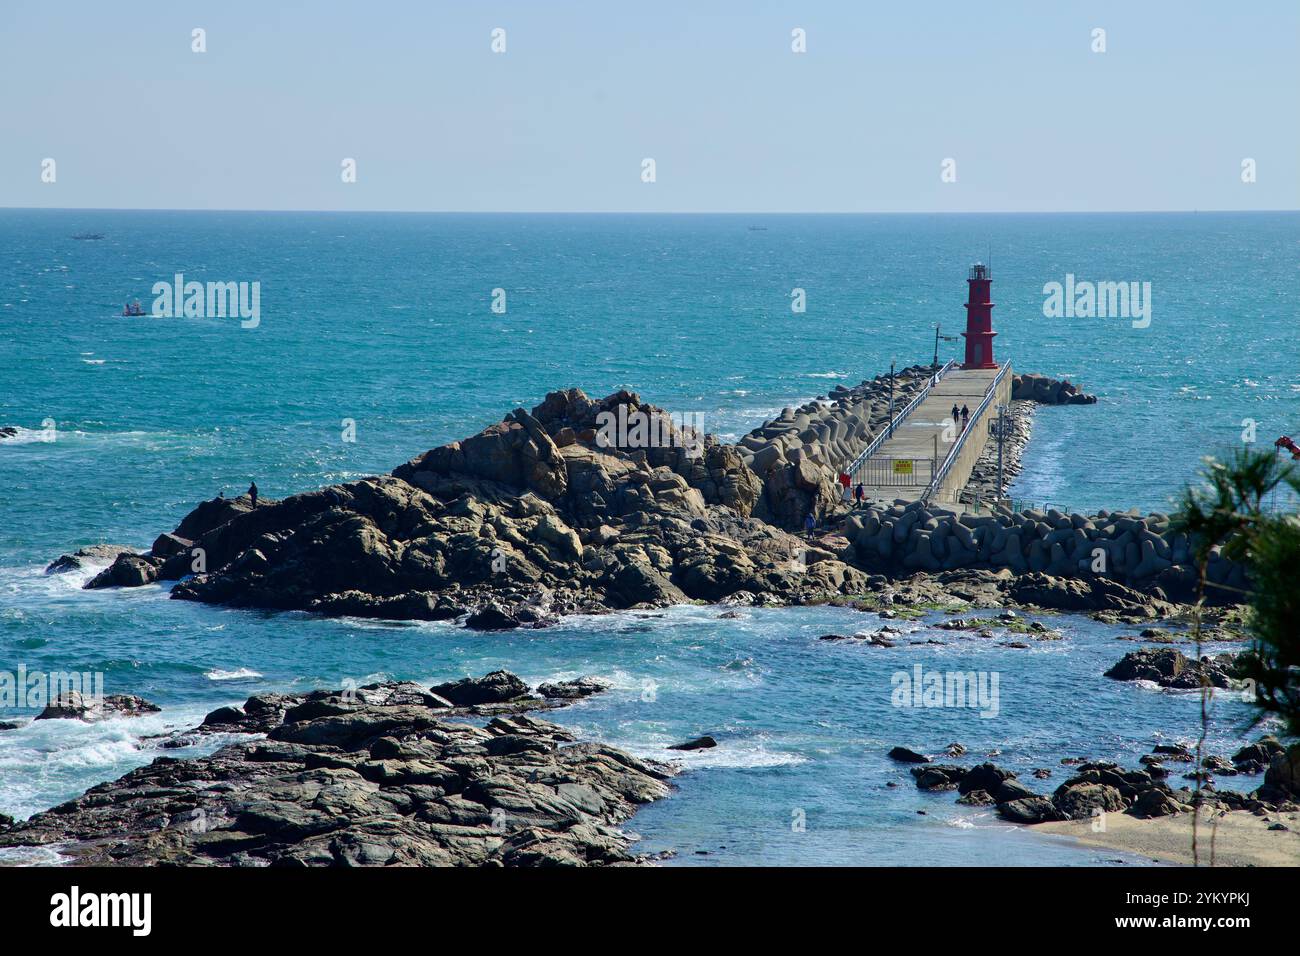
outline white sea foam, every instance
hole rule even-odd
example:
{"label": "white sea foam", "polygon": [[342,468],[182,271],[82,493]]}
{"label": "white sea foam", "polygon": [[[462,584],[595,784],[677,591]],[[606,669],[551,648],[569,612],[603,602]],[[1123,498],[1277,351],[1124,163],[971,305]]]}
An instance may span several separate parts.
{"label": "white sea foam", "polygon": [[[208,708],[192,707],[171,708],[138,717],[119,717],[93,722],[65,719],[32,721],[3,734],[0,744],[0,805],[10,814],[20,819],[82,793],[90,780],[112,780],[128,770],[147,763],[160,753],[152,737],[198,726]],[[202,741],[202,749],[210,751],[229,741],[213,736]],[[179,751],[167,751],[168,755],[179,755]],[[41,773],[31,772],[38,765]]]}
{"label": "white sea foam", "polygon": [[18,445],[38,443],[49,443],[49,432],[44,429],[31,429],[20,426],[12,426],[17,430],[13,436],[0,436],[0,444],[7,444]]}
{"label": "white sea foam", "polygon": [[260,672],[243,667],[232,670],[215,669],[205,672],[204,676],[208,679],[214,681],[230,681],[261,678],[263,676]]}

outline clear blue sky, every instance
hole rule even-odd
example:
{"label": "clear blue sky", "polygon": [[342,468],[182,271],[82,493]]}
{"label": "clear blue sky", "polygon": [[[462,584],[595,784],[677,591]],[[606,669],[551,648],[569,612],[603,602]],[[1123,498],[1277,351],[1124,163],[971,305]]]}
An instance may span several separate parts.
{"label": "clear blue sky", "polygon": [[[1144,0],[1140,2],[948,2],[665,0],[661,2],[251,2],[1,0],[0,10],[0,206],[159,208],[571,211],[969,211],[1300,209],[1300,4],[1293,0]],[[358,183],[339,181],[344,156],[358,161]],[[190,52],[192,28],[206,28],[208,53]],[[789,51],[794,27],[807,30],[807,54]],[[40,163],[56,159],[58,183],[40,183]],[[657,160],[657,183],[640,182],[644,157]],[[1256,159],[1258,182],[1241,183],[1241,161]],[[507,30],[506,54],[489,49],[494,27]],[[956,159],[957,183],[940,182],[940,163]],[[1107,53],[1091,52],[1094,27],[1106,29]]]}

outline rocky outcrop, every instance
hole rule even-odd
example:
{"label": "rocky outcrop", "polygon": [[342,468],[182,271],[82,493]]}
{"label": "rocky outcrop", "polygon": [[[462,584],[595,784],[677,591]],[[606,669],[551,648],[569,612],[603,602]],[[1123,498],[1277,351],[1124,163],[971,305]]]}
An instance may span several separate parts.
{"label": "rocky outcrop", "polygon": [[571,680],[540,684],[536,692],[545,698],[555,700],[577,700],[591,696],[608,688],[608,682],[597,678],[585,677]]}
{"label": "rocky outcrop", "polygon": [[[881,376],[852,388],[836,387],[827,395],[796,408],[788,407],[778,416],[743,436],[735,450],[762,483],[762,496],[755,509],[758,516],[788,529],[799,529],[807,513],[822,515],[840,505],[842,492],[836,481],[840,470],[854,460],[884,429],[890,421],[890,376]],[[936,370],[928,366],[915,366],[896,373],[893,384],[895,415],[922,389]]]}
{"label": "rocky outcrop", "polygon": [[1025,374],[1012,376],[1012,399],[1031,401],[1041,404],[1056,405],[1068,405],[1093,404],[1097,402],[1096,396],[1083,393],[1081,389],[1067,380],[1056,380],[1044,375]]}
{"label": "rocky outcrop", "polygon": [[472,438],[432,450],[384,475],[252,506],[246,499],[216,499],[200,504],[145,555],[123,555],[85,586],[95,588],[178,580],[171,597],[220,604],[394,619],[465,619],[469,626],[483,630],[545,626],[562,614],[718,600],[740,594],[764,603],[802,602],[862,589],[864,576],[835,557],[753,516],[763,488],[737,449],[675,427],[667,414],[624,391],[597,402],[573,389],[552,394],[529,414],[521,409]]}
{"label": "rocky outcrop", "polygon": [[[356,866],[582,866],[632,863],[628,837],[614,827],[642,804],[667,795],[670,770],[597,743],[575,743],[570,731],[522,712],[541,703],[527,695],[462,709],[412,683],[401,683],[303,695],[263,695],[211,714],[200,731],[266,733],[266,738],[231,744],[204,758],[182,760],[162,757],[78,798],[0,831],[0,847],[54,846],[77,865]],[[500,672],[480,680],[503,694],[524,687],[517,677]],[[490,718],[481,728],[457,719],[474,714]]]}
{"label": "rocky outcrop", "polygon": [[1231,756],[1232,766],[1240,773],[1257,773],[1269,767],[1275,756],[1283,752],[1285,748],[1273,735],[1265,735],[1258,742],[1244,746]]}
{"label": "rocky outcrop", "polygon": [[65,573],[86,570],[96,566],[111,564],[121,555],[135,554],[135,550],[126,546],[101,544],[81,548],[74,552],[59,556],[45,568],[45,574]]}
{"label": "rocky outcrop", "polygon": [[1194,689],[1207,685],[1226,689],[1237,684],[1236,654],[1222,654],[1215,657],[1204,657],[1199,660],[1189,659],[1175,648],[1154,648],[1130,652],[1104,673],[1105,677],[1123,681],[1146,680],[1167,688]]}
{"label": "rocky outcrop", "polygon": [[891,749],[887,755],[890,759],[905,763],[929,763],[931,758],[905,747],[897,746]]}
{"label": "rocky outcrop", "polygon": [[1083,820],[1107,813],[1122,812],[1145,818],[1187,811],[1197,804],[1229,810],[1288,811],[1296,808],[1297,791],[1289,788],[1298,781],[1294,771],[1300,767],[1300,746],[1274,756],[1271,768],[1278,767],[1276,784],[1268,781],[1251,795],[1216,790],[1207,785],[1199,793],[1187,788],[1173,790],[1150,766],[1141,770],[1126,771],[1111,762],[1082,762],[1073,774],[1049,796],[1037,794],[1016,780],[1016,774],[988,763],[968,769],[959,766],[927,765],[911,769],[919,790],[936,791],[957,790],[962,796],[957,802],[967,805],[996,807],[999,816],[1014,823],[1031,824],[1061,820]]}
{"label": "rocky outcrop", "polygon": [[65,691],[43,709],[34,719],[76,719],[84,721],[93,721],[119,717],[132,717],[160,711],[160,707],[136,695],[113,694],[100,697],[83,694],[77,691]]}
{"label": "rocky outcrop", "polygon": [[[1099,512],[1093,516],[1032,511],[961,515],[915,502],[855,510],[815,542],[787,532],[809,513],[845,515],[835,472],[886,424],[888,379],[880,378],[783,414],[732,446],[676,425],[668,414],[624,390],[598,401],[575,389],[552,393],[529,413],[520,408],[476,436],[428,451],[386,474],[251,506],[247,498],[203,501],[145,554],[123,554],[85,585],[92,589],[177,581],[171,597],[227,605],[389,619],[458,620],[483,631],[546,626],[565,614],[725,600],[751,604],[798,604],[866,593],[908,576],[994,573],[1004,602],[1056,610],[1092,610],[1134,618],[1162,616],[1193,597],[1197,577],[1190,565],[1192,543],[1161,514]],[[1244,566],[1215,553],[1210,562],[1211,600],[1235,601],[1248,582]],[[918,367],[897,375],[896,407],[924,387],[932,370]]]}

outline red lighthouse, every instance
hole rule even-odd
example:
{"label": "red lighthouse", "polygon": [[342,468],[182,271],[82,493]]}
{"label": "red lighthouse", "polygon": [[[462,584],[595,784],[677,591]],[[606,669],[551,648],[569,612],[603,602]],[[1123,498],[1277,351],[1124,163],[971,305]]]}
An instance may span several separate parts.
{"label": "red lighthouse", "polygon": [[990,369],[999,368],[993,357],[993,339],[997,333],[993,332],[991,326],[991,311],[994,304],[990,299],[991,274],[988,267],[979,262],[971,267],[968,279],[969,293],[965,307],[967,311],[967,327],[963,335],[966,341],[964,369]]}

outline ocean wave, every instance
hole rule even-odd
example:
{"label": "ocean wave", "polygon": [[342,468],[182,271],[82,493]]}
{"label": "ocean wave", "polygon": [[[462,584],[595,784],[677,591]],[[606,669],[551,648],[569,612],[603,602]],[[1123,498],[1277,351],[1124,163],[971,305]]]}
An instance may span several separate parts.
{"label": "ocean wave", "polygon": [[748,746],[744,743],[722,740],[717,747],[692,751],[666,751],[663,745],[656,748],[635,748],[641,751],[638,755],[662,761],[667,760],[679,762],[687,769],[722,768],[731,769],[760,769],[800,765],[808,762],[808,757],[795,753],[769,750],[762,746]]}
{"label": "ocean wave", "polygon": [[17,430],[13,436],[0,435],[0,444],[20,445],[38,443],[53,443],[52,431],[48,429],[31,429],[20,426],[12,426]]}
{"label": "ocean wave", "polygon": [[213,669],[205,672],[203,676],[212,681],[230,681],[262,678],[263,674],[249,668],[242,667],[232,670]]}
{"label": "ocean wave", "polygon": [[[92,722],[65,719],[35,720],[0,734],[0,807],[19,820],[81,794],[91,782],[114,779],[133,768],[147,763],[158,754],[158,742],[176,732],[191,729],[200,723],[207,709],[187,705],[137,717],[122,717]],[[213,750],[235,738],[228,734],[203,738],[201,746],[167,751],[168,757]],[[40,773],[33,773],[31,768],[40,766]]]}

